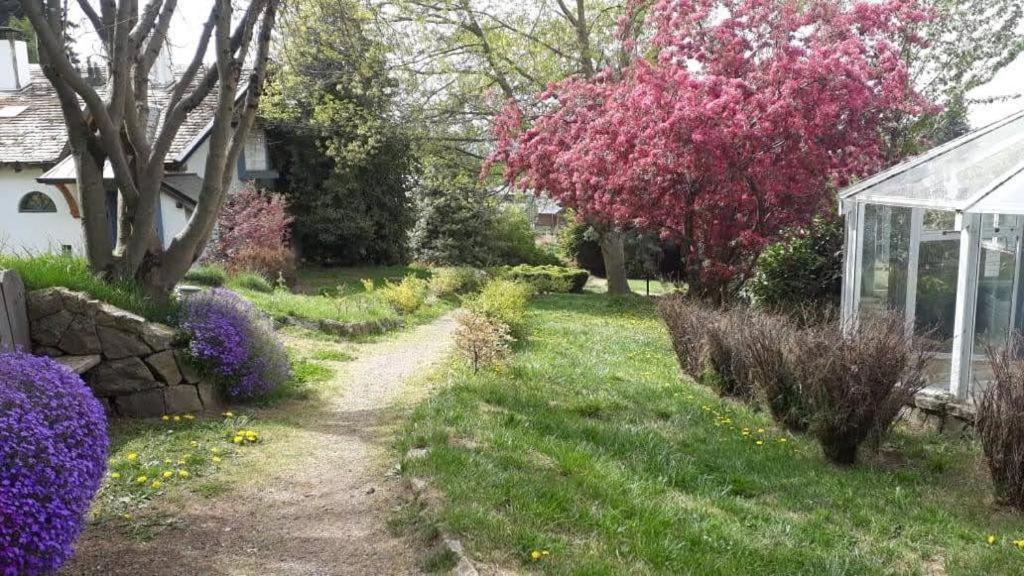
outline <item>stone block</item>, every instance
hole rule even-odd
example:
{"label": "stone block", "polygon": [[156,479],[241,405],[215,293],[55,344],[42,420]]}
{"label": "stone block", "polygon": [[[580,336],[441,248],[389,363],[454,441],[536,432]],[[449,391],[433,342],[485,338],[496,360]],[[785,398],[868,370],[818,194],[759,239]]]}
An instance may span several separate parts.
{"label": "stone block", "polygon": [[118,328],[102,325],[96,328],[102,347],[103,354],[106,358],[114,360],[135,356],[143,356],[151,354],[153,350],[144,342],[140,334],[124,331]]}
{"label": "stone block", "polygon": [[142,325],[146,323],[145,319],[135,314],[105,303],[101,303],[97,306],[96,317],[96,321],[98,325],[105,326],[131,332],[141,332]]}
{"label": "stone block", "polygon": [[37,346],[33,346],[32,353],[38,356],[57,357],[64,356],[64,352],[57,348],[48,346]]}
{"label": "stone block", "polygon": [[157,389],[139,392],[128,395],[119,396],[114,399],[114,404],[118,413],[123,416],[134,418],[149,418],[158,417],[166,413],[164,394],[164,390]]}
{"label": "stone block", "polygon": [[173,352],[169,350],[165,350],[146,357],[145,362],[158,379],[171,386],[179,384],[182,380],[182,375],[178,368]]}
{"label": "stone block", "polygon": [[225,407],[225,403],[216,385],[208,381],[204,381],[197,384],[197,388],[203,407],[207,411],[218,411]]}
{"label": "stone block", "polygon": [[28,312],[29,321],[35,321],[51,315],[55,314],[63,309],[61,293],[55,288],[45,288],[47,289],[36,290],[28,293],[26,301]]}
{"label": "stone block", "polygon": [[101,305],[99,301],[91,298],[87,295],[83,293],[70,291],[62,288],[60,292],[62,299],[62,304],[65,309],[77,315],[89,316],[90,318],[94,318],[97,310]]}
{"label": "stone block", "polygon": [[173,352],[179,370],[184,380],[189,383],[195,384],[200,382],[202,378],[195,364],[184,350],[178,349]]}
{"label": "stone block", "polygon": [[186,384],[184,385],[172,386],[164,389],[164,401],[166,413],[183,413],[200,412],[204,409],[196,386]]}
{"label": "stone block", "polygon": [[54,313],[30,322],[31,338],[34,343],[44,346],[56,347],[60,342],[66,330],[74,319],[74,315],[69,311],[61,309]]}
{"label": "stone block", "polygon": [[88,383],[98,396],[118,396],[151,389],[161,387],[143,361],[136,357],[130,357],[123,359],[105,361],[88,372]]}
{"label": "stone block", "polygon": [[101,363],[102,357],[97,354],[92,355],[64,356],[53,358],[58,362],[68,367],[74,372],[78,374],[84,374]]}
{"label": "stone block", "polygon": [[57,346],[67,354],[76,355],[85,355],[98,354],[103,351],[93,318],[87,315],[75,314],[73,319],[69,324]]}
{"label": "stone block", "polygon": [[170,349],[174,340],[177,335],[176,331],[166,325],[155,323],[145,323],[142,327],[142,339],[151,347],[154,352],[164,351]]}

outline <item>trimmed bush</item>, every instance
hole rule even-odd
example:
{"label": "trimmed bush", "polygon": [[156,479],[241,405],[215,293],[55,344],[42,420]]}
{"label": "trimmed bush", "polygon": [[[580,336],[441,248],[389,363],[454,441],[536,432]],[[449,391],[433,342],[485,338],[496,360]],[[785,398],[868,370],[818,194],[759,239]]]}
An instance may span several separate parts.
{"label": "trimmed bush", "polygon": [[487,283],[478,295],[464,301],[465,308],[471,312],[500,322],[509,327],[510,334],[515,338],[520,339],[525,335],[527,326],[525,317],[528,304],[533,292],[532,287],[527,284],[504,279],[496,279]]}
{"label": "trimmed bush", "polygon": [[192,269],[185,274],[183,280],[190,283],[210,287],[219,287],[224,285],[227,280],[227,273],[222,267],[215,265],[202,265]]}
{"label": "trimmed bush", "polygon": [[0,353],[0,574],[36,576],[55,573],[73,553],[73,544],[80,533],[92,499],[99,487],[106,467],[108,445],[105,410],[79,376],[53,360],[20,353]]}
{"label": "trimmed bush", "polygon": [[708,327],[714,320],[714,313],[706,307],[681,295],[673,295],[658,299],[658,310],[669,332],[672,344],[682,371],[693,378],[700,378],[705,369],[707,360],[707,349],[706,332]]}
{"label": "trimmed bush", "polygon": [[805,357],[816,353],[812,342],[805,342],[794,324],[786,318],[752,313],[748,318],[747,330],[743,343],[750,381],[756,394],[778,424],[793,432],[803,432],[808,429],[811,417],[810,410],[804,395],[802,383],[804,377]]}
{"label": "trimmed bush", "polygon": [[253,272],[243,272],[234,276],[230,279],[229,284],[232,288],[249,290],[262,293],[270,293],[274,291],[274,287],[263,275]]}
{"label": "trimmed bush", "polygon": [[702,375],[702,381],[714,389],[721,396],[749,399],[755,397],[750,375],[750,369],[745,348],[748,324],[751,313],[744,310],[736,309],[718,313],[708,322],[705,333],[706,337],[707,370]]}
{"label": "trimmed bush", "polygon": [[424,304],[429,292],[429,282],[414,275],[408,275],[398,284],[387,282],[385,286],[375,291],[396,311],[405,314],[411,314],[415,312]]}
{"label": "trimmed bush", "polygon": [[514,267],[503,269],[500,275],[511,280],[524,282],[530,284],[537,293],[581,293],[589,277],[587,270],[550,265],[540,266],[520,265]]}
{"label": "trimmed bush", "polygon": [[793,230],[787,233],[783,239],[766,247],[758,257],[752,277],[744,283],[744,291],[755,307],[780,312],[801,311],[809,307],[836,307],[839,302],[842,278],[844,232],[841,219],[829,216],[818,216],[808,228]]}
{"label": "trimmed bush", "polygon": [[228,265],[228,271],[233,275],[239,275],[247,272],[259,274],[276,284],[282,280],[289,286],[294,286],[297,281],[297,271],[294,253],[289,248],[265,248],[255,247],[238,251],[232,258]]}
{"label": "trimmed bush", "polygon": [[501,322],[489,317],[469,312],[462,312],[455,318],[458,325],[454,336],[456,347],[469,361],[475,373],[479,371],[481,367],[491,366],[506,358],[510,351],[510,345],[514,340],[509,332],[509,327]]}
{"label": "trimmed bush", "polygon": [[902,314],[892,313],[883,316],[861,318],[856,327],[845,327],[837,322],[800,330],[800,345],[808,348],[803,355],[801,380],[812,414],[810,431],[817,439],[827,459],[839,465],[855,464],[860,445],[869,438],[879,443],[902,410],[926,384],[924,372],[928,354],[915,350],[913,338],[906,333],[906,321]]}
{"label": "trimmed bush", "polygon": [[228,397],[238,399],[251,398],[265,394],[285,383],[289,378],[291,373],[286,350],[275,334],[271,320],[259,312],[246,300],[230,290],[216,288],[187,297],[182,306],[179,326],[190,336],[189,351],[201,368],[217,380]]}
{"label": "trimmed bush", "polygon": [[443,298],[471,293],[477,291],[488,278],[484,271],[470,267],[443,267],[433,269],[430,281],[430,289],[436,295]]}
{"label": "trimmed bush", "polygon": [[996,500],[1019,509],[1024,509],[1024,416],[1024,361],[1021,354],[1024,350],[1024,342],[1018,334],[1009,346],[1000,350],[989,350],[989,356],[994,378],[977,399],[976,430],[981,442],[994,487]]}

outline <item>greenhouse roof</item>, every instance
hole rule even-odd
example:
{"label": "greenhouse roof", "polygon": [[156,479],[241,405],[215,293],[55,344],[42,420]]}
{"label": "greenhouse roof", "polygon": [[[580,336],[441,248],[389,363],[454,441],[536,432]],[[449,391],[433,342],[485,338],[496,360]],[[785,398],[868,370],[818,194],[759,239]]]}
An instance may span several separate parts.
{"label": "greenhouse roof", "polygon": [[940,146],[849,187],[840,193],[840,198],[872,203],[924,207],[973,212],[1024,214],[1024,110],[1011,116]]}

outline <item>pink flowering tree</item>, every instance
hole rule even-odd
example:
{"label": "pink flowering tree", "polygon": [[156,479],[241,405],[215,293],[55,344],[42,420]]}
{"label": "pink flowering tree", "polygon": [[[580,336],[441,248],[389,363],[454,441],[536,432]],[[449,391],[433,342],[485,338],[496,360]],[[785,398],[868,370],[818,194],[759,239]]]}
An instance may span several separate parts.
{"label": "pink flowering tree", "polygon": [[256,251],[279,252],[287,249],[290,240],[292,217],[288,215],[286,203],[280,194],[266,194],[250,183],[229,197],[218,218],[215,239],[209,248],[208,258],[213,261],[230,265],[242,255]]}
{"label": "pink flowering tree", "polygon": [[553,85],[536,99],[532,121],[512,102],[494,122],[499,145],[490,161],[505,163],[507,179],[524,187],[543,190],[586,217],[661,233],[682,242],[687,281],[696,292],[719,299],[747,274],[756,255],[786,227],[808,224],[815,214],[832,206],[834,189],[881,167],[883,160],[883,130],[892,119],[932,111],[930,104],[915,91],[900,56],[900,47],[920,43],[913,29],[930,17],[911,0],[848,3],[837,0],[659,0],[649,7],[643,26],[634,31],[644,42],[623,41],[628,56],[620,70],[606,70],[592,79],[572,78]]}

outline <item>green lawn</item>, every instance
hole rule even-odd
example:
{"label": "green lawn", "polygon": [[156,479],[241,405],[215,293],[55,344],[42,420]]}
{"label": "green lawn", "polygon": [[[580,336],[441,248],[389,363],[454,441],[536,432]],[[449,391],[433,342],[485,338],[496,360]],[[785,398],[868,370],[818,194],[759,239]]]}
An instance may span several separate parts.
{"label": "green lawn", "polygon": [[297,291],[306,294],[320,294],[326,292],[334,294],[340,285],[344,287],[345,293],[350,294],[364,292],[362,280],[367,279],[373,280],[378,287],[386,281],[400,282],[407,275],[412,274],[425,278],[430,276],[429,270],[423,267],[411,266],[340,267],[325,267],[311,266],[301,268],[299,271]]}
{"label": "green lawn", "polygon": [[[810,575],[841,574],[1024,574],[1024,553],[1011,542],[1024,537],[1024,518],[994,507],[976,445],[928,433],[901,430],[879,456],[868,456],[859,467],[845,471],[828,465],[811,439],[787,436],[773,427],[765,414],[719,398],[680,375],[666,335],[649,301],[586,294],[542,297],[532,306],[532,333],[506,368],[474,375],[459,363],[437,373],[433,384],[443,389],[415,409],[397,447],[429,446],[429,457],[405,462],[405,474],[427,478],[447,495],[432,521],[461,537],[472,555],[487,562],[549,574]],[[990,533],[999,539],[993,546],[985,542]]]}
{"label": "green lawn", "polygon": [[[653,296],[662,295],[676,291],[677,287],[671,283],[655,279],[648,281],[644,279],[628,279],[628,283],[632,291],[636,294],[643,295],[647,295],[649,286],[649,293]],[[591,276],[584,290],[588,292],[603,294],[607,292],[607,283],[606,279]]]}

